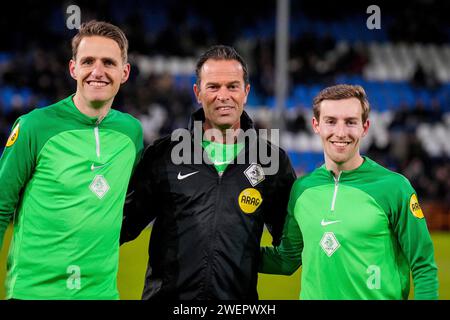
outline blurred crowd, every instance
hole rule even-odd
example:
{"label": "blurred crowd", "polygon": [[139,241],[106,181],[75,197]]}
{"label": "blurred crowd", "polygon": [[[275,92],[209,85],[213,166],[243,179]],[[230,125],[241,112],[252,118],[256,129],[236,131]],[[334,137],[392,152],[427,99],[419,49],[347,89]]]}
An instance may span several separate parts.
{"label": "blurred crowd", "polygon": [[[169,0],[163,1],[76,1],[82,10],[82,21],[94,19],[111,21],[123,28],[129,39],[132,70],[130,79],[121,89],[114,104],[118,109],[132,114],[142,121],[147,145],[160,136],[187,125],[190,113],[199,107],[194,99],[191,84],[180,85],[172,74],[166,73],[142,73],[135,57],[140,55],[157,56],[197,57],[202,50],[211,45],[221,43],[235,46],[249,62],[252,90],[258,98],[257,104],[261,105],[274,96],[275,78],[274,1],[262,0],[255,6],[224,6],[219,9],[215,2],[203,0],[185,2]],[[76,31],[65,28],[66,8],[70,3],[56,5],[50,1],[43,1],[38,4],[26,0],[9,10],[21,10],[21,15],[1,13],[0,26],[4,33],[0,47],[0,144],[4,145],[13,123],[20,115],[62,99],[75,91],[75,83],[68,73],[68,61],[71,56],[70,40]],[[445,123],[447,107],[439,104],[427,105],[418,100],[415,105],[404,105],[395,110],[388,128],[389,142],[381,147],[372,142],[366,153],[379,162],[408,177],[422,199],[440,203],[442,210],[450,217],[450,154],[430,154],[424,145],[433,142],[419,139],[417,133],[418,126],[424,122],[432,124]],[[329,85],[334,83],[339,75],[361,75],[369,58],[365,46],[357,42],[344,48],[335,35],[329,33],[319,34],[311,28],[291,37],[289,66],[290,88],[307,84]],[[434,0],[430,6],[426,1],[412,1],[406,9],[387,2],[383,8],[387,26],[378,36],[390,41],[449,43],[449,28],[446,13],[450,7],[445,1]],[[353,1],[347,7],[332,1],[325,11],[313,1],[291,1],[291,16],[295,17],[297,11],[313,20],[319,18],[328,23],[359,12],[364,14],[369,3]],[[286,118],[286,130],[293,132],[309,131],[308,120],[301,112],[295,117]],[[431,89],[439,84],[422,70],[418,70],[410,82],[414,86]]]}

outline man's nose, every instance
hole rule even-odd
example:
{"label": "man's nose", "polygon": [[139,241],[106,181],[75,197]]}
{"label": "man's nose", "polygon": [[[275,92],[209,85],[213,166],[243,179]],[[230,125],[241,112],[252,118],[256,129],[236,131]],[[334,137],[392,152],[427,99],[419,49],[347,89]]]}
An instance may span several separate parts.
{"label": "man's nose", "polygon": [[100,77],[103,76],[104,72],[104,67],[101,61],[96,61],[93,67],[92,73],[91,71],[92,76],[96,77]]}
{"label": "man's nose", "polygon": [[225,101],[229,99],[230,97],[230,95],[228,89],[225,87],[221,87],[218,92],[217,95],[217,99],[221,101]]}
{"label": "man's nose", "polygon": [[346,135],[346,128],[344,123],[337,123],[336,128],[335,135],[339,137],[345,137]]}

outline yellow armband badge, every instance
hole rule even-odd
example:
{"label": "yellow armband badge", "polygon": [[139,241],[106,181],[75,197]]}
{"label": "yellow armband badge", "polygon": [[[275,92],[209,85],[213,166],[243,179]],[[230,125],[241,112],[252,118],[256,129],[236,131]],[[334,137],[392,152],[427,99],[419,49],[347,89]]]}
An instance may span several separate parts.
{"label": "yellow armband badge", "polygon": [[18,138],[19,134],[19,124],[16,124],[18,125],[14,128],[9,137],[6,144],[6,147],[10,147],[11,146],[15,143]]}
{"label": "yellow armband badge", "polygon": [[412,214],[416,217],[420,219],[424,218],[424,216],[421,208],[418,201],[416,194],[412,194],[412,195],[410,198],[410,209]]}

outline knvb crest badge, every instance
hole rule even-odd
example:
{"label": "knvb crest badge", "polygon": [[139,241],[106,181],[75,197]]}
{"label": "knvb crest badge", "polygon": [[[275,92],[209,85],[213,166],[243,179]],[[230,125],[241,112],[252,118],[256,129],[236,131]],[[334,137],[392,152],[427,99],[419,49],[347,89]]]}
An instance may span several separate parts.
{"label": "knvb crest badge", "polygon": [[320,244],[325,253],[330,257],[333,255],[340,246],[340,244],[335,236],[333,232],[325,232],[320,242]]}
{"label": "knvb crest badge", "polygon": [[249,166],[244,172],[245,175],[253,187],[260,183],[261,182],[265,179],[265,176],[264,171],[260,164],[256,164],[254,163]]}
{"label": "knvb crest badge", "polygon": [[96,175],[91,184],[90,183],[90,188],[93,193],[97,195],[98,198],[102,199],[107,192],[108,192],[110,188],[106,180],[103,176],[104,175]]}

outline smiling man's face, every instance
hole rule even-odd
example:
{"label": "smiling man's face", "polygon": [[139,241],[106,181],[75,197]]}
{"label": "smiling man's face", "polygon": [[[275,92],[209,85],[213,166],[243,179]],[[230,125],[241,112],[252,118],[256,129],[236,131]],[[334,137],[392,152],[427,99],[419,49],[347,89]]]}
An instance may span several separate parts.
{"label": "smiling man's face", "polygon": [[129,64],[123,61],[119,45],[113,40],[105,37],[97,36],[84,37],[80,42],[75,60],[70,61],[69,68],[71,76],[77,81],[77,93],[87,105],[100,108],[107,103],[112,102],[120,87],[128,78],[130,68]]}
{"label": "smiling man's face", "polygon": [[214,128],[221,130],[232,128],[236,129],[240,127],[240,118],[250,89],[250,85],[244,83],[244,72],[241,64],[236,60],[219,60],[209,59],[203,65],[200,72],[200,86],[194,85],[194,92],[198,102],[203,106],[205,117],[205,129]]}
{"label": "smiling man's face", "polygon": [[361,102],[356,98],[349,98],[338,100],[323,100],[320,105],[320,119],[313,118],[313,128],[316,133],[320,135],[324,150],[326,162],[333,163],[348,170],[356,168],[361,158],[359,149],[361,140],[367,133],[369,126],[369,119],[363,123],[362,118],[362,109]]}

